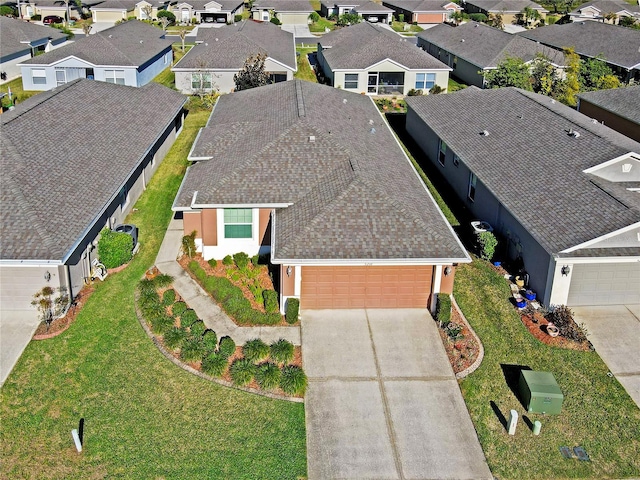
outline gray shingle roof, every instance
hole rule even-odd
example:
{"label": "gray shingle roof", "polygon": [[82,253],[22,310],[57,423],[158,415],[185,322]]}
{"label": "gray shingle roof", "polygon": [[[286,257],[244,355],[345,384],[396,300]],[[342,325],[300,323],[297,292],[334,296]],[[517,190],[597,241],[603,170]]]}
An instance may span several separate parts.
{"label": "gray shingle roof", "polygon": [[481,23],[470,21],[457,27],[452,27],[446,24],[440,24],[419,33],[418,37],[447,51],[481,68],[494,68],[507,57],[517,57],[527,62],[532,61],[538,53],[542,53],[551,59],[555,65],[564,65],[564,56],[553,49],[521,37],[513,35]]}
{"label": "gray shingle roof", "polygon": [[96,2],[91,5],[91,10],[103,10],[101,9],[117,10],[132,11],[135,9],[135,5],[140,1],[138,0],[104,0]]}
{"label": "gray shingle roof", "polygon": [[113,197],[118,194],[122,185],[160,135],[171,123],[185,102],[185,97],[158,84],[152,83],[140,88],[124,86],[88,80],[78,80],[32,97],[1,116],[0,138],[2,145],[0,185],[0,260],[62,260]]}
{"label": "gray shingle roof", "polygon": [[546,12],[547,10],[537,3],[527,0],[467,0],[466,3],[477,7],[488,12],[503,13],[519,13],[527,7]]}
{"label": "gray shingle roof", "polygon": [[518,33],[519,35],[558,49],[565,47],[574,47],[577,54],[589,57],[603,56],[607,62],[629,69],[640,67],[640,30],[628,28],[592,21],[584,21],[582,22],[574,22],[561,25],[556,24],[537,28]]}
{"label": "gray shingle roof", "polygon": [[413,12],[444,12],[448,11],[443,6],[453,2],[446,0],[384,0],[383,3],[389,5]]}
{"label": "gray shingle roof", "polygon": [[596,91],[579,94],[578,97],[587,101],[597,106],[636,123],[640,127],[640,85],[623,88]]}
{"label": "gray shingle roof", "polygon": [[249,20],[234,25],[230,25],[219,28],[201,29],[198,35],[198,41],[204,42],[194,47],[175,65],[173,69],[196,69],[203,68],[226,69],[241,69],[248,57],[258,53],[262,53],[296,71],[296,55],[294,38],[292,33],[282,30],[269,22],[257,22]]}
{"label": "gray shingle roof", "polygon": [[360,14],[385,13],[389,13],[393,12],[393,10],[378,3],[368,0],[370,1],[362,1],[356,6],[355,11]]}
{"label": "gray shingle roof", "polygon": [[450,70],[449,67],[424,51],[400,36],[386,28],[366,22],[335,30],[318,39],[318,43],[323,47],[323,55],[332,70],[341,69],[364,69],[386,59],[390,59],[410,69],[443,69]]}
{"label": "gray shingle roof", "polygon": [[272,9],[277,13],[284,13],[288,12],[295,13],[307,12],[311,14],[314,10],[308,0],[256,0],[253,4],[253,8],[268,8]]}
{"label": "gray shingle roof", "polygon": [[170,5],[176,5],[179,3],[185,3],[190,5],[197,10],[205,10],[205,5],[214,1],[221,5],[221,12],[230,12],[234,10],[240,6],[244,3],[242,0],[182,0],[180,1],[172,1]]}
{"label": "gray shingle roof", "polygon": [[94,65],[135,66],[141,66],[165,50],[169,50],[173,41],[169,39],[161,38],[165,35],[162,30],[146,23],[135,20],[131,20],[80,39],[73,43],[23,62],[26,65],[50,65],[73,55]]}
{"label": "gray shingle roof", "polygon": [[632,5],[628,3],[623,1],[605,0],[597,0],[584,3],[570,13],[573,14],[578,14],[582,10],[588,7],[594,6],[600,10],[604,14],[611,12],[616,13],[625,10],[629,12],[640,12],[640,6],[636,5]]}
{"label": "gray shingle roof", "polygon": [[[174,204],[175,209],[190,207],[197,191],[195,205],[251,204],[256,205],[292,205],[276,210],[273,258],[278,259],[312,260],[389,259],[410,263],[419,259],[467,259],[466,254],[369,97],[299,80],[295,80],[225,95],[220,98],[206,127],[202,130],[196,143],[196,150],[211,157],[190,167]],[[254,137],[259,138],[248,148],[243,142]]]}
{"label": "gray shingle roof", "polygon": [[[640,153],[640,143],[634,141],[547,97],[513,88],[485,90],[469,88],[463,91],[445,95],[407,98],[407,103],[475,174],[479,180],[549,253],[555,253],[640,221],[640,208],[613,196],[617,184],[607,183],[613,187],[607,192],[593,181],[593,176],[582,171],[630,152]],[[567,133],[572,129],[581,133],[577,139]],[[484,130],[489,132],[488,136],[479,135]]]}
{"label": "gray shingle roof", "polygon": [[54,41],[66,38],[66,35],[59,30],[51,27],[39,25],[22,21],[23,20],[8,18],[10,17],[0,16],[0,56],[5,57],[25,50],[29,50],[29,43],[34,43],[45,42],[49,39]]}

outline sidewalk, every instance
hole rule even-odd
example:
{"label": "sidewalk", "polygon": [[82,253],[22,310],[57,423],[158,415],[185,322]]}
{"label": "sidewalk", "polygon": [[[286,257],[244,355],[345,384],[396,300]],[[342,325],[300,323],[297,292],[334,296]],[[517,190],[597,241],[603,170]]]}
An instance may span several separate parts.
{"label": "sidewalk", "polygon": [[176,260],[180,249],[183,233],[182,222],[173,218],[170,223],[159,251],[155,265],[163,274],[171,275],[174,279],[173,286],[176,291],[205,324],[209,328],[215,331],[218,337],[229,336],[234,340],[237,345],[242,345],[250,339],[260,338],[267,343],[271,343],[283,338],[296,345],[301,345],[300,327],[274,327],[270,326],[260,327],[241,327],[235,324],[221,309],[205,291],[188,275]]}

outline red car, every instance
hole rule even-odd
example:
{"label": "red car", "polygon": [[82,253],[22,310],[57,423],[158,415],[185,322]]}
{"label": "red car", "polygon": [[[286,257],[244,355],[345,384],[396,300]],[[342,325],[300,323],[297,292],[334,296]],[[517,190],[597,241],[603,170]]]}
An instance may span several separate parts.
{"label": "red car", "polygon": [[64,22],[64,19],[58,16],[45,16],[43,20],[43,24],[45,25],[56,24],[60,24]]}

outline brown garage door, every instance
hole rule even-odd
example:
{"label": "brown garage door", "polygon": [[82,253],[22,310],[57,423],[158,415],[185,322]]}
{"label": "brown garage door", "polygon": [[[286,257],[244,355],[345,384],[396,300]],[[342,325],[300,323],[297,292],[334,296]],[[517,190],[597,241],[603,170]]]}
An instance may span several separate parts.
{"label": "brown garage door", "polygon": [[358,267],[306,267],[302,268],[301,309],[362,308],[426,308],[430,293],[433,270],[433,266],[407,266],[385,267],[368,266]]}

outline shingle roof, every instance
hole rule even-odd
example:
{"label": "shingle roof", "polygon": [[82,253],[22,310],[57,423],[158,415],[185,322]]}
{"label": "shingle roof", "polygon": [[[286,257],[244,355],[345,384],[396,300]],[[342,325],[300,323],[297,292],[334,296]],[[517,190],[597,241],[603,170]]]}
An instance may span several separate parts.
{"label": "shingle roof", "polygon": [[185,3],[190,5],[197,10],[204,10],[206,4],[210,3],[213,1],[221,5],[221,12],[229,12],[234,10],[238,7],[243,4],[243,0],[182,0],[180,1],[172,1],[170,5],[176,5],[180,3]]}
{"label": "shingle roof", "polygon": [[111,9],[116,10],[133,11],[136,5],[141,0],[103,0],[94,3],[91,5],[91,9],[94,10]]}
{"label": "shingle roof", "polygon": [[248,57],[258,53],[262,53],[286,66],[292,70],[296,71],[296,55],[294,38],[292,33],[282,30],[269,22],[257,22],[250,20],[220,28],[200,29],[197,40],[203,42],[193,47],[173,68],[177,70],[184,69],[212,68],[219,69],[241,69]]}
{"label": "shingle roof", "polygon": [[308,0],[257,0],[254,1],[252,10],[256,8],[267,8],[274,9],[274,11],[278,13],[287,12],[297,13],[304,12],[313,12],[314,10]]}
{"label": "shingle roof", "polygon": [[360,14],[383,13],[389,13],[393,12],[393,10],[378,3],[368,0],[370,1],[362,1],[356,6],[355,11]]}
{"label": "shingle roof", "polygon": [[636,5],[632,5],[628,3],[623,1],[605,0],[597,0],[584,3],[571,12],[571,14],[579,14],[580,11],[584,9],[592,6],[600,10],[604,14],[611,12],[616,13],[625,10],[629,12],[640,12],[640,6]]}
{"label": "shingle roof", "polygon": [[578,97],[613,113],[636,123],[640,127],[640,85],[623,88],[586,92],[578,95]]}
{"label": "shingle roof", "polygon": [[8,18],[10,17],[0,16],[0,56],[5,57],[15,53],[29,49],[29,43],[33,42],[44,41],[48,39],[55,40],[66,38],[66,35],[59,30],[51,27],[39,25],[22,21],[23,20]]}
{"label": "shingle roof", "polygon": [[367,22],[363,22],[355,25],[339,29],[322,36],[317,42],[323,47],[322,54],[332,70],[341,69],[365,69],[383,60],[390,59],[408,68],[415,69],[443,69],[450,70],[449,67],[394,32],[383,27]]}
{"label": "shingle roof", "polygon": [[161,38],[164,34],[162,30],[146,23],[135,20],[131,20],[80,39],[66,46],[51,51],[23,62],[26,65],[50,65],[66,58],[73,56],[95,65],[134,66],[139,66],[144,64],[160,53],[170,48],[173,41],[169,39]]}
{"label": "shingle roof", "polygon": [[185,102],[185,97],[154,82],[140,88],[124,86],[88,80],[78,80],[32,97],[1,116],[0,137],[3,151],[0,157],[0,260],[62,260],[113,197],[117,195],[125,181],[160,135],[171,123]]}
{"label": "shingle roof", "polygon": [[522,11],[527,7],[546,12],[547,10],[537,3],[527,0],[467,0],[466,3],[477,7],[488,12],[507,13],[518,13]]}
{"label": "shingle roof", "polygon": [[389,5],[413,12],[444,12],[449,11],[443,7],[453,2],[450,0],[384,0],[383,3]]}
{"label": "shingle roof", "polygon": [[558,49],[566,47],[574,47],[577,54],[589,57],[603,56],[607,62],[629,69],[640,67],[640,30],[628,28],[592,21],[584,21],[582,22],[574,22],[560,25],[556,24],[537,28],[518,33],[519,35]]}
{"label": "shingle roof", "polygon": [[[467,259],[466,253],[425,188],[370,98],[322,85],[295,80],[221,96],[206,127],[202,130],[196,143],[198,154],[212,157],[190,167],[174,204],[174,209],[189,208],[195,196],[195,205],[292,205],[276,209],[273,257],[278,260],[287,259],[307,260],[390,259],[409,262],[425,259]],[[255,137],[252,146],[243,143]]]}
{"label": "shingle roof", "polygon": [[418,37],[447,51],[469,62],[482,68],[494,68],[507,57],[517,57],[527,62],[532,61],[538,53],[542,53],[551,59],[555,65],[564,65],[564,56],[551,48],[543,46],[522,37],[512,35],[503,31],[478,22],[470,21],[457,27],[452,27],[446,24],[440,24],[419,33]]}
{"label": "shingle roof", "polygon": [[[407,98],[407,103],[425,122],[477,176],[479,180],[549,253],[556,253],[640,221],[640,209],[638,205],[613,196],[618,184],[607,182],[612,187],[606,191],[585,170],[631,152],[640,153],[640,144],[547,97],[510,87],[498,89],[483,90],[472,88],[446,95]],[[568,134],[570,130],[579,132],[578,138]],[[488,136],[479,135],[485,130],[489,132]]]}

